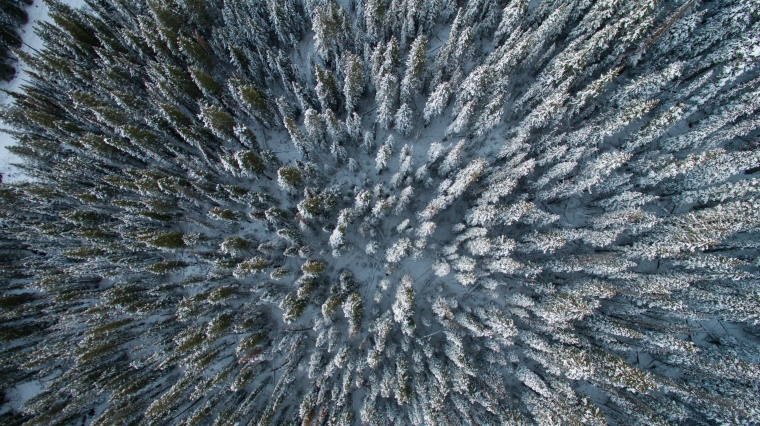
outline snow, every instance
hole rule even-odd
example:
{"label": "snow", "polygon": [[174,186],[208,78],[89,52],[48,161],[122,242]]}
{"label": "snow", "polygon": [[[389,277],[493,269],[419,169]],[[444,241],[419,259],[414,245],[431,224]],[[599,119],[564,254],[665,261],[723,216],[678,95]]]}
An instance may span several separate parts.
{"label": "snow", "polygon": [[[50,21],[48,5],[40,0],[36,0],[27,10],[29,22],[19,30],[23,43],[21,50],[28,53],[40,50],[43,46],[43,42],[35,30],[38,26],[38,22]],[[11,135],[1,130],[9,128],[0,122],[0,173],[3,177],[3,182],[15,182],[24,180],[26,176],[13,165],[21,161],[18,157],[6,149],[14,144],[17,140]],[[0,89],[18,93],[22,91],[23,85],[26,81],[27,66],[20,61],[15,64],[17,72],[16,77],[9,82],[0,81]],[[4,92],[0,92],[0,108],[12,104],[12,98]],[[62,0],[66,4],[78,8],[84,6],[84,0]]]}
{"label": "snow", "polygon": [[0,406],[0,415],[11,410],[15,410],[24,403],[38,394],[43,391],[43,386],[39,380],[33,380],[32,381],[20,383],[13,388],[6,391],[6,403]]}

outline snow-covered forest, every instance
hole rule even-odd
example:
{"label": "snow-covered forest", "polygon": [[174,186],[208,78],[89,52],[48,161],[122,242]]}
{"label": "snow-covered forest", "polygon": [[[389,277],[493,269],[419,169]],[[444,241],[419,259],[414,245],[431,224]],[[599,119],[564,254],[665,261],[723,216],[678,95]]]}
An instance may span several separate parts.
{"label": "snow-covered forest", "polygon": [[[20,87],[26,83],[26,76],[27,66],[22,62],[16,61],[18,55],[12,52],[19,48],[24,53],[34,53],[43,47],[43,40],[36,34],[35,29],[39,21],[50,21],[47,5],[43,0],[9,0],[13,6],[8,6],[0,0],[0,14],[6,10],[13,10],[14,6],[22,7],[27,19],[27,23],[10,32],[10,28],[16,28],[17,22],[9,22],[5,29],[0,28],[0,32],[12,35],[10,50],[6,52],[7,56],[7,63],[14,69],[8,69],[10,79],[6,81],[0,79],[0,110],[5,105],[12,102],[7,92],[21,92]],[[15,143],[15,138],[2,130],[8,128],[0,119],[0,175],[2,175],[0,182],[15,182],[27,178],[13,164],[19,163],[20,159],[5,148]],[[64,0],[65,3],[73,7],[80,7],[84,4],[84,0]],[[0,51],[0,56],[4,55]]]}
{"label": "snow-covered forest", "polygon": [[29,71],[26,82],[0,116],[18,143],[13,148],[27,181],[0,185],[0,424],[407,425],[760,424],[760,0],[458,0],[86,0],[82,9],[49,0],[51,21],[38,24],[46,47],[36,54],[17,51]]}

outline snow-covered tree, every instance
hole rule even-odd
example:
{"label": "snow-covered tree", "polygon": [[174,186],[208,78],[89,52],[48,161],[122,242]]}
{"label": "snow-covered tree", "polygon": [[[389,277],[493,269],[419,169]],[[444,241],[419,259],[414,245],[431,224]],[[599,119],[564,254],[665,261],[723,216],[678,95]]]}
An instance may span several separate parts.
{"label": "snow-covered tree", "polygon": [[360,58],[354,55],[347,55],[345,60],[344,73],[345,76],[344,80],[343,91],[346,99],[345,103],[347,111],[354,111],[359,102],[364,91],[365,84],[364,79],[364,72]]}
{"label": "snow-covered tree", "polygon": [[385,143],[378,149],[375,159],[376,169],[378,173],[379,173],[386,168],[391,156],[393,148],[394,140],[393,136],[389,136]]}
{"label": "snow-covered tree", "polygon": [[405,103],[400,106],[395,115],[394,120],[395,125],[394,126],[396,130],[404,136],[409,136],[413,128],[413,120],[412,111],[408,104]]}
{"label": "snow-covered tree", "polygon": [[425,105],[423,113],[424,119],[427,125],[434,117],[441,115],[447,106],[451,96],[452,86],[447,82],[443,82],[438,85],[428,98]]}
{"label": "snow-covered tree", "polygon": [[414,306],[415,298],[414,285],[411,277],[407,275],[403,277],[398,287],[395,301],[392,308],[393,316],[395,322],[400,324],[403,333],[411,337],[415,331],[415,325],[414,318],[415,310]]}
{"label": "snow-covered tree", "polygon": [[316,8],[312,19],[314,34],[314,45],[315,49],[324,60],[332,59],[337,56],[350,47],[352,39],[352,31],[348,14],[338,2],[334,1],[328,1],[321,6]]}
{"label": "snow-covered tree", "polygon": [[428,48],[428,43],[427,38],[424,34],[417,37],[411,45],[409,51],[406,63],[406,72],[401,83],[401,98],[404,103],[412,102],[415,95],[416,96],[422,88],[425,81],[425,71],[426,59]]}
{"label": "snow-covered tree", "polygon": [[328,70],[323,69],[317,65],[315,73],[317,82],[315,89],[318,98],[323,111],[337,108],[340,96],[337,83],[334,75]]}

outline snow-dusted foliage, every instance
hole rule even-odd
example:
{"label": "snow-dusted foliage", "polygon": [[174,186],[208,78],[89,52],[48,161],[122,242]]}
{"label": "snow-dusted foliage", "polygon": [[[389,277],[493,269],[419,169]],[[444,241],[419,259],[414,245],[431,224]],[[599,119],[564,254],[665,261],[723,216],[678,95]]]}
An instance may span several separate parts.
{"label": "snow-dusted foliage", "polygon": [[316,425],[657,424],[760,424],[760,360],[759,195],[760,5],[756,0],[692,1],[363,0],[159,1],[90,0],[83,11],[51,1],[52,23],[41,28],[48,46],[36,56],[22,55],[32,70],[24,90],[1,116],[20,143],[14,148],[30,181],[0,187],[0,322],[3,424],[288,424]]}
{"label": "snow-dusted foliage", "polygon": [[32,3],[30,0],[24,0],[12,1],[8,0],[3,2],[0,11],[0,22],[2,22],[3,28],[0,32],[0,81],[9,81],[15,76],[16,72],[14,65],[16,57],[11,50],[22,47],[22,40],[20,32],[20,28],[29,21],[29,17],[25,8]]}

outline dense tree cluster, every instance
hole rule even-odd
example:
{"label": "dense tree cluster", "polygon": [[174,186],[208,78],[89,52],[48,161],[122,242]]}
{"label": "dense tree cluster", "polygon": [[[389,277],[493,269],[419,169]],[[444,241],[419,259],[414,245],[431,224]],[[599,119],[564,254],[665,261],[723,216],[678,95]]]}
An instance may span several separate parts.
{"label": "dense tree cluster", "polygon": [[[27,182],[0,186],[0,367],[4,397],[0,418],[6,424],[374,424],[715,424],[760,422],[760,251],[760,117],[760,3],[756,0],[695,1],[359,0],[87,0],[84,11],[51,1],[52,23],[43,24],[44,51],[23,58],[31,68],[29,82],[1,117],[13,129]],[[31,384],[41,391],[23,396]]]}
{"label": "dense tree cluster", "polygon": [[15,58],[12,53],[12,49],[21,47],[22,41],[18,31],[21,26],[27,23],[28,17],[25,7],[31,4],[33,0],[0,0],[0,80],[10,81],[15,75],[16,71],[13,65]]}

